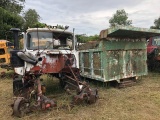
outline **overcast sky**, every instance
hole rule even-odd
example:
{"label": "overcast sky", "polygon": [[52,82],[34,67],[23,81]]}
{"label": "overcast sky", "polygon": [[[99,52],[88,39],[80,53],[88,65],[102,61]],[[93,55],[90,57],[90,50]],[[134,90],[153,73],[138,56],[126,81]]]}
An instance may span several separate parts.
{"label": "overcast sky", "polygon": [[128,13],[129,20],[132,20],[133,26],[139,27],[148,28],[153,25],[154,25],[154,20],[160,17],[160,0],[26,0],[25,6],[25,10],[30,9],[34,9],[37,11],[41,18],[41,22],[43,23],[47,23],[49,25],[58,25],[56,24],[65,25],[69,25],[71,31],[74,27],[77,34],[85,34],[90,35],[99,34],[100,30],[105,29],[109,27],[109,20],[116,12],[116,10],[123,9]]}

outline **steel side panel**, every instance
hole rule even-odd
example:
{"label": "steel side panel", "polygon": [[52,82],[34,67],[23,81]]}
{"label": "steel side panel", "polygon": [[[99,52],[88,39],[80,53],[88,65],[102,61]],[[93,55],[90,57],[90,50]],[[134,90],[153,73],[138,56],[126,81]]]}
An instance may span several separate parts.
{"label": "steel side panel", "polygon": [[[114,80],[118,80],[126,78],[135,77],[146,75],[147,75],[147,59],[146,42],[144,41],[102,41],[101,44],[102,44],[100,49],[99,47],[99,50],[95,49],[82,51],[79,51],[80,65],[80,70],[82,71],[81,75],[84,77],[85,77],[101,81],[105,82]],[[84,65],[87,64],[88,66]],[[84,71],[87,70],[88,72]],[[87,54],[88,58],[86,56]],[[97,61],[94,60],[97,59]]]}
{"label": "steel side panel", "polygon": [[149,37],[148,38],[153,36],[157,36],[160,35],[160,30],[155,29],[141,28],[130,26],[117,26],[107,29],[101,31],[100,34],[100,38],[114,37],[121,38],[145,38]]}

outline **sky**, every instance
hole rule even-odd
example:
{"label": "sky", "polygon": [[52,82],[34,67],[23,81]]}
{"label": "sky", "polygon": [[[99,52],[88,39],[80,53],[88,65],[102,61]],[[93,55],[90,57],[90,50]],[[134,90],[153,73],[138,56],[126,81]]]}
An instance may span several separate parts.
{"label": "sky", "polygon": [[136,27],[149,28],[154,25],[154,20],[159,18],[160,16],[160,0],[26,0],[25,7],[25,11],[29,9],[35,9],[41,17],[40,22],[45,23],[48,25],[67,25],[69,26],[69,30],[72,31],[74,27],[75,29],[75,33],[77,34],[81,34],[92,35],[99,34],[101,30],[109,28],[109,19],[115,14],[117,10],[124,9],[128,15],[128,20],[132,20],[132,25]]}

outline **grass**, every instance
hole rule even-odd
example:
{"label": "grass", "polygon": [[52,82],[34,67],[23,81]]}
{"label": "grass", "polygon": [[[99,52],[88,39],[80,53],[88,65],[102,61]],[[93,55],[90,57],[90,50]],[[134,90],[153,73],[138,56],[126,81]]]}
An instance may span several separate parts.
{"label": "grass", "polygon": [[138,81],[136,85],[134,86],[121,89],[114,88],[110,87],[110,88],[105,87],[104,88],[102,84],[94,84],[92,83],[91,87],[97,87],[99,90],[99,100],[94,104],[90,105],[82,104],[84,105],[75,106],[72,110],[69,105],[72,97],[72,95],[67,95],[67,93],[60,88],[58,84],[58,80],[54,78],[46,77],[45,75],[44,80],[47,86],[47,96],[51,97],[57,101],[58,107],[52,110],[48,111],[38,111],[34,113],[32,113],[28,115],[23,118],[19,118],[11,116],[12,112],[12,110],[10,106],[9,105],[13,103],[12,86],[12,79],[6,78],[8,79],[1,79],[0,82],[0,98],[1,96],[0,105],[0,119],[5,120],[3,119],[14,120],[32,120],[30,119],[39,120],[75,120],[158,120],[160,117],[160,73],[149,73],[149,75],[144,77]]}

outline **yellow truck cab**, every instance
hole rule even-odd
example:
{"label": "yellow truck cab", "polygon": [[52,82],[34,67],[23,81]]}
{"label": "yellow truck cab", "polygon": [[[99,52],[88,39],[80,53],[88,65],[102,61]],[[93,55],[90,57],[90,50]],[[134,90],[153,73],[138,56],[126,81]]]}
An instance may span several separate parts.
{"label": "yellow truck cab", "polygon": [[13,43],[10,42],[6,40],[0,40],[0,67],[4,68],[7,64],[8,66],[10,62],[10,50],[14,48]]}

